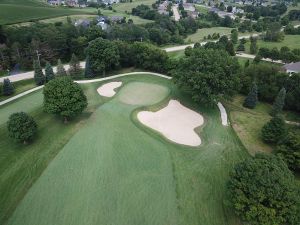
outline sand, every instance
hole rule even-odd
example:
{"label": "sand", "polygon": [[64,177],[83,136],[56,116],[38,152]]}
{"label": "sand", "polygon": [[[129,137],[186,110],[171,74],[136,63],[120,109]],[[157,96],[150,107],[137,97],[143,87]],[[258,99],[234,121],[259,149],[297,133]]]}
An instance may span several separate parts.
{"label": "sand", "polygon": [[102,96],[108,97],[112,97],[116,94],[115,89],[121,86],[122,84],[122,82],[111,82],[109,83],[103,84],[102,86],[97,89],[97,92]]}
{"label": "sand", "polygon": [[228,120],[226,111],[223,105],[222,105],[219,101],[218,104],[217,104],[220,111],[222,124],[224,126],[228,126]]}
{"label": "sand", "polygon": [[138,118],[141,123],[159,132],[165,137],[170,140],[176,143],[191,146],[198,146],[201,144],[201,140],[197,133],[196,133],[194,129],[200,126],[204,123],[203,117],[199,113],[195,112],[184,106],[180,104],[180,102],[176,100],[170,100],[166,107],[156,112],[144,111],[139,112],[137,115]]}

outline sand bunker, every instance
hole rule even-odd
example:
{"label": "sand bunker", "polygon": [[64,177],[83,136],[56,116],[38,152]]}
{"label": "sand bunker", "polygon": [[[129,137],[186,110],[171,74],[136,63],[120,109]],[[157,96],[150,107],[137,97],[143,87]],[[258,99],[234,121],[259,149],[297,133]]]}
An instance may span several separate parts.
{"label": "sand bunker", "polygon": [[223,127],[224,126],[228,126],[228,120],[226,111],[223,105],[219,102],[217,103],[219,104],[217,104],[221,114],[221,119]]}
{"label": "sand bunker", "polygon": [[102,96],[108,97],[112,97],[116,94],[115,89],[121,86],[122,84],[122,82],[111,82],[109,83],[103,84],[102,86],[97,89],[97,92]]}
{"label": "sand bunker", "polygon": [[203,117],[199,114],[180,104],[180,102],[175,100],[170,100],[169,104],[164,108],[156,112],[143,111],[138,113],[137,117],[141,123],[163,134],[167,138],[172,141],[177,143],[192,146],[197,146],[201,144],[201,140],[197,133],[193,130],[197,127],[201,126],[204,122]]}

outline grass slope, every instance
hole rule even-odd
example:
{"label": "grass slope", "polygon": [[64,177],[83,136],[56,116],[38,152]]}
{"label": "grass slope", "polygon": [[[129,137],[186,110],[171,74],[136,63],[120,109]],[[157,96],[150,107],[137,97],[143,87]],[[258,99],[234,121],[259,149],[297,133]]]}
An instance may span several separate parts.
{"label": "grass slope", "polygon": [[[36,142],[21,151],[19,146],[11,144],[7,137],[2,140],[1,146],[5,145],[5,149],[0,148],[0,158],[9,162],[0,169],[0,191],[1,215],[8,215],[55,155],[60,152],[35,183],[21,202],[8,224],[57,224],[106,224],[140,224],[167,224],[212,225],[239,224],[226,203],[226,183],[229,172],[235,163],[248,156],[231,127],[222,127],[218,108],[208,109],[192,102],[190,96],[181,92],[168,80],[156,77],[144,75],[140,75],[117,79],[129,84],[121,87],[117,96],[103,104],[103,99],[95,92],[100,83],[89,84],[83,86],[90,102],[90,113],[97,109],[86,122],[81,118],[69,125],[73,130],[66,135],[53,128],[56,119],[40,112],[36,114],[49,117],[49,121],[39,127],[45,129],[40,134]],[[203,114],[205,121],[205,125],[196,131],[200,133],[203,144],[197,148],[193,148],[170,143],[159,134],[140,124],[135,117],[137,111],[141,109],[156,110],[164,106],[170,97],[178,99],[185,105]],[[159,103],[152,106],[130,105],[122,103],[123,95],[130,99],[137,96],[151,104],[155,102]],[[159,93],[147,88],[149,82],[170,89],[170,96],[164,91]],[[61,151],[56,147],[52,155],[46,154],[49,150],[49,143],[53,143],[54,138],[60,143],[66,144]],[[36,163],[37,155],[35,160],[22,156],[31,153],[36,154],[41,154],[44,161],[43,167]],[[11,192],[10,188],[17,186],[16,190],[20,195],[11,194],[4,202],[5,194]],[[1,177],[16,177],[9,183]],[[34,146],[40,142],[39,151]],[[139,92],[132,91],[132,84]],[[23,168],[16,172],[15,167]],[[45,131],[48,124],[49,134]],[[8,151],[11,155],[5,159]],[[41,144],[41,138],[46,142]]]}
{"label": "grass slope", "polygon": [[187,39],[186,37],[185,41],[190,42],[196,42],[203,41],[204,37],[206,36],[206,38],[209,34],[212,35],[214,33],[218,33],[221,35],[219,36],[225,35],[229,35],[231,32],[232,28],[222,27],[213,27],[211,28],[206,28],[198,29],[196,33],[187,36]]}

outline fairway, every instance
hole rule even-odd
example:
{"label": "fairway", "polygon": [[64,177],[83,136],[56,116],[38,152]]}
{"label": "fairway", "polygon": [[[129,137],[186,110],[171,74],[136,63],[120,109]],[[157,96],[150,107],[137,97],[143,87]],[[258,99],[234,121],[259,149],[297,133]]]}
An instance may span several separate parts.
{"label": "fairway", "polygon": [[[216,225],[237,224],[237,219],[225,203],[226,199],[225,188],[229,172],[235,163],[249,156],[246,152],[231,127],[222,126],[219,112],[217,108],[206,108],[192,102],[190,96],[178,90],[174,84],[169,80],[149,75],[133,75],[112,80],[122,82],[122,86],[116,89],[117,94],[109,99],[98,95],[97,90],[104,82],[83,85],[90,104],[96,107],[94,113],[89,116],[87,121],[69,137],[67,142],[22,199],[7,223],[11,225],[47,225],[51,224],[60,225],[80,225],[84,224],[95,225],[148,225],[162,225],[167,224],[178,225]],[[203,115],[205,124],[195,130],[201,136],[202,144],[196,147],[190,147],[170,142],[156,132],[139,123],[136,117],[136,113],[142,110],[155,111],[164,107],[170,98],[177,99],[185,106]],[[40,149],[41,153],[47,150],[47,145]],[[49,123],[50,129],[53,123]],[[26,172],[30,175],[30,169]],[[40,92],[35,95],[40,96]]]}

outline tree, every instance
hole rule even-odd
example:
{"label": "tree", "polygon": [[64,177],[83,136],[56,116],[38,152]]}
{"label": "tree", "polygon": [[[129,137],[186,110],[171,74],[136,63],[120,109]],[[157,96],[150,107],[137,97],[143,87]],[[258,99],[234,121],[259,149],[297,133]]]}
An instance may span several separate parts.
{"label": "tree", "polygon": [[87,49],[87,53],[89,57],[90,62],[93,73],[99,73],[105,75],[105,72],[117,67],[119,64],[120,57],[118,49],[116,45],[112,42],[108,40],[100,38],[98,38],[92,41],[91,41]]}
{"label": "tree", "polygon": [[262,225],[287,224],[294,225],[299,224],[299,210],[298,206],[299,202],[298,189],[293,175],[284,162],[279,158],[273,155],[262,154],[258,154],[254,157],[250,157],[235,166],[230,175],[230,179],[228,183],[228,198],[236,214],[243,220],[248,222],[253,225]]}
{"label": "tree", "polygon": [[86,61],[84,75],[84,77],[88,78],[92,78],[96,76],[95,75],[92,71],[91,65],[90,62],[89,56],[87,56]]}
{"label": "tree", "polygon": [[264,125],[261,131],[261,133],[263,141],[267,142],[268,143],[277,143],[285,136],[286,132],[286,127],[285,122],[282,118],[282,117],[277,116],[275,117],[274,117],[268,122]]}
{"label": "tree", "polygon": [[7,125],[9,136],[17,141],[22,142],[25,144],[30,140],[33,138],[37,131],[37,125],[33,118],[25,113],[23,112],[19,112],[17,113],[13,113],[9,118]]}
{"label": "tree", "polygon": [[42,69],[38,61],[34,60],[33,66],[34,68],[34,78],[36,85],[43,85],[45,81],[45,77],[43,73]]}
{"label": "tree", "polygon": [[236,59],[229,56],[227,52],[223,50],[219,50],[202,48],[197,48],[192,50],[191,55],[180,59],[176,70],[172,71],[172,75],[175,81],[180,87],[190,91],[194,100],[201,103],[212,105],[217,101],[221,95],[230,96],[236,92],[239,88],[239,78],[238,73],[239,69],[239,65]]}
{"label": "tree", "polygon": [[250,53],[252,54],[256,54],[257,52],[257,39],[251,36],[250,39]]}
{"label": "tree", "polygon": [[257,95],[258,93],[258,91],[256,83],[253,83],[252,87],[248,95],[245,99],[244,104],[243,102],[243,106],[251,109],[254,109],[257,103],[258,99]]}
{"label": "tree", "polygon": [[235,52],[233,43],[230,41],[228,41],[225,48],[226,50],[231,56],[235,56]]}
{"label": "tree", "polygon": [[237,48],[237,51],[242,52],[246,51],[245,50],[245,48],[244,44],[240,43]]}
{"label": "tree", "polygon": [[60,59],[58,59],[57,69],[56,76],[67,76],[67,73],[65,69],[63,64],[62,63]]}
{"label": "tree", "polygon": [[233,29],[231,33],[231,40],[233,44],[237,44],[238,40],[238,33],[236,29]]}
{"label": "tree", "polygon": [[67,76],[62,77],[58,77],[46,84],[43,91],[44,97],[44,109],[46,112],[62,116],[64,119],[65,123],[71,118],[81,113],[87,106],[87,99],[78,83],[73,82],[71,78]]}
{"label": "tree", "polygon": [[284,105],[286,93],[286,89],[283,87],[279,92],[273,104],[272,109],[270,114],[273,116],[275,116],[280,113],[281,113]]}
{"label": "tree", "polygon": [[14,92],[14,87],[8,78],[7,78],[3,80],[3,84],[2,91],[3,95],[8,96],[13,94]]}
{"label": "tree", "polygon": [[50,63],[48,62],[47,61],[45,68],[45,75],[46,83],[55,78],[55,73],[54,75],[53,69]]}
{"label": "tree", "polygon": [[245,62],[244,67],[245,68],[249,67],[250,63],[250,60],[249,59]]}
{"label": "tree", "polygon": [[300,136],[296,134],[298,133],[293,132],[289,132],[285,138],[280,143],[277,147],[275,153],[283,159],[287,164],[290,169],[295,170],[299,170],[300,168]]}
{"label": "tree", "polygon": [[81,65],[80,67],[80,62],[74,53],[73,55],[72,53],[71,61],[70,59],[69,66],[70,66],[68,71],[72,78],[75,79],[80,78],[82,74]]}

